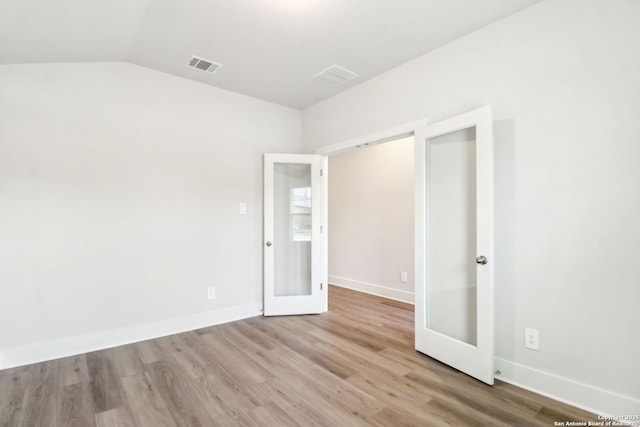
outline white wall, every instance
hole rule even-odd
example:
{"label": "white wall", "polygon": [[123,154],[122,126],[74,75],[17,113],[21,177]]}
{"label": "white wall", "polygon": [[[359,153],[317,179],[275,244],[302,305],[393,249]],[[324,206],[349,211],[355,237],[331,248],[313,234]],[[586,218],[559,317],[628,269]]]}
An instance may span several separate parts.
{"label": "white wall", "polygon": [[[329,158],[329,216],[328,220],[329,238],[329,283],[413,303],[414,287],[414,241],[413,212],[414,146],[413,137],[334,155]],[[406,284],[400,281],[400,271],[408,272]]]}
{"label": "white wall", "polygon": [[[436,120],[488,104],[494,106],[496,154],[496,357],[502,377],[583,406],[613,413],[640,413],[640,343],[638,337],[640,289],[638,277],[637,245],[640,240],[640,119],[640,25],[640,2],[633,0],[548,0],[467,36],[303,111],[303,143],[306,151],[426,117]],[[523,348],[524,327],[540,329],[540,352]]]}
{"label": "white wall", "polygon": [[[0,65],[0,329],[0,369],[13,365],[170,332],[259,313],[262,297],[262,152],[300,152],[300,111],[294,110],[124,63],[94,63],[88,64]],[[216,299],[207,300],[207,286],[216,286]],[[248,204],[248,215],[239,215],[239,203]]]}

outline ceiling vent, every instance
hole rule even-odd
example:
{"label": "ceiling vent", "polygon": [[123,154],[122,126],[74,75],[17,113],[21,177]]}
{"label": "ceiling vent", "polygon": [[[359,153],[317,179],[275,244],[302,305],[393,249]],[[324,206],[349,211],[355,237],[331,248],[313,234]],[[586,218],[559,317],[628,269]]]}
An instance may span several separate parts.
{"label": "ceiling vent", "polygon": [[212,74],[216,72],[223,65],[212,61],[201,58],[194,55],[189,61],[186,65],[187,67],[196,69],[207,72]]}
{"label": "ceiling vent", "polygon": [[334,65],[315,75],[314,78],[320,80],[329,84],[333,86],[338,86],[358,76],[353,72],[341,67],[337,65]]}

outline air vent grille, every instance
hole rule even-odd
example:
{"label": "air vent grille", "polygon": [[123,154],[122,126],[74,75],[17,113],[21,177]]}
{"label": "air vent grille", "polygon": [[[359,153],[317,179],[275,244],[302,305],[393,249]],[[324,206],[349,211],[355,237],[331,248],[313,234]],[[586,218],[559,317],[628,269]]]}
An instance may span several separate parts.
{"label": "air vent grille", "polygon": [[195,56],[192,56],[186,66],[190,68],[194,68],[203,71],[213,74],[220,68],[222,67],[222,64],[217,63],[212,61]]}
{"label": "air vent grille", "polygon": [[337,65],[334,65],[326,69],[315,75],[314,78],[334,86],[338,86],[358,76],[357,74],[344,68]]}

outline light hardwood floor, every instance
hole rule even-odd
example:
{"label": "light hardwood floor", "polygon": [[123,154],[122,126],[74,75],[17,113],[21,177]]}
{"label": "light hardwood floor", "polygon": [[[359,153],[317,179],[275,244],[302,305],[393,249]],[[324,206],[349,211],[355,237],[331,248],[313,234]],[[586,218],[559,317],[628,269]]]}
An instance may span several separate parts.
{"label": "light hardwood floor", "polygon": [[552,426],[555,421],[583,421],[596,419],[594,415],[498,381],[495,386],[489,387],[415,351],[413,347],[413,306],[336,287],[330,287],[330,312],[320,315],[265,318],[258,317],[68,358],[0,371],[0,426],[333,426]]}

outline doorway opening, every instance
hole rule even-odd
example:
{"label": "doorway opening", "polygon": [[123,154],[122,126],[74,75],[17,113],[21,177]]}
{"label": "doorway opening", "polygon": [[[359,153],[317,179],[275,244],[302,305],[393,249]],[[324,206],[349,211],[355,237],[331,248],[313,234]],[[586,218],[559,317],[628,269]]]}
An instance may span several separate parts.
{"label": "doorway opening", "polygon": [[[391,130],[317,150],[317,154],[329,156],[368,145],[396,140],[400,137],[413,135],[415,140],[414,186],[414,213],[415,329],[415,347],[419,351],[444,362],[489,384],[493,384],[493,163],[492,111],[490,105],[435,123],[405,128],[404,133]],[[381,172],[385,167],[384,159],[379,163],[371,161],[355,166],[346,166],[345,176],[357,178],[359,169],[365,169],[374,162],[379,170],[366,179],[357,181],[343,197],[325,196],[324,204],[334,210],[348,204],[353,206],[349,211],[324,215],[333,223],[338,216],[349,218],[334,230],[329,224],[329,236],[340,233],[346,247],[354,241],[350,228],[358,228],[356,255],[347,253],[344,258],[370,253],[371,244],[380,228],[393,231],[394,222],[385,217],[384,212],[393,206],[393,199],[376,205],[363,203],[359,206],[351,200],[371,186],[374,192],[387,184]],[[385,288],[359,280],[341,284],[331,250],[339,246],[329,242],[323,250],[331,278],[336,284],[371,292],[371,287]],[[366,269],[373,269],[370,258],[387,258],[400,251],[390,243],[390,252],[374,251],[374,256],[352,262],[355,273],[366,274]],[[340,194],[347,185],[335,180],[342,174],[339,169],[333,181]],[[404,272],[400,270],[400,282],[404,283]],[[369,221],[379,213],[383,218]]]}
{"label": "doorway opening", "polygon": [[328,201],[328,283],[334,285],[409,303],[414,303],[414,183],[415,143],[413,135],[376,144],[365,143],[351,150],[329,156]]}
{"label": "doorway opening", "polygon": [[[415,290],[414,267],[414,180],[407,182],[406,177],[413,176],[415,159],[415,130],[425,127],[429,123],[429,119],[423,119],[317,149],[315,153],[327,157],[327,178],[324,184],[329,191],[324,194],[325,216],[328,227],[328,239],[323,250],[325,270],[328,274],[327,283],[333,283],[337,285],[413,304]],[[349,242],[350,247],[356,248],[374,240],[386,232],[394,230],[385,220],[394,209],[393,205],[385,207],[385,203],[391,203],[390,189],[385,189],[386,200],[375,200],[376,185],[383,186],[405,184],[401,197],[407,203],[402,207],[395,207],[402,211],[403,231],[399,239],[393,238],[394,244],[403,248],[400,256],[395,256],[394,267],[382,273],[379,267],[374,274],[380,277],[391,277],[392,287],[370,274],[350,276],[350,272],[340,267],[336,270],[329,267],[329,259],[334,259],[333,266],[336,267],[335,234],[342,227],[348,227],[349,221],[339,221],[337,231],[332,229],[329,223],[331,216],[334,224],[337,213],[334,204],[343,203],[353,206],[355,201],[340,198],[347,197],[341,189],[337,197],[333,197],[330,185],[339,186],[341,182],[332,177],[334,166],[339,175],[348,176],[350,180],[358,177],[358,171],[362,179],[358,182],[350,182],[349,186],[357,193],[354,197],[365,197],[370,203],[363,207],[350,209],[354,218],[349,219],[362,234],[358,242]],[[366,268],[372,259],[380,259],[390,247],[348,255],[359,259],[358,269]],[[367,166],[363,159],[373,158],[377,165],[385,155],[393,156],[393,166],[379,165],[377,175],[374,168]],[[354,160],[359,164],[357,171],[350,171],[349,166]],[[387,173],[401,175],[393,177],[391,181],[385,179]],[[381,209],[375,205],[382,205],[385,212],[372,211]],[[408,253],[411,258],[407,261],[401,261]],[[405,233],[408,228],[412,232],[407,237]],[[334,246],[333,254],[329,248],[330,244]],[[358,193],[358,184],[364,190]],[[355,235],[347,229],[346,234]],[[332,179],[331,185],[327,179]]]}

